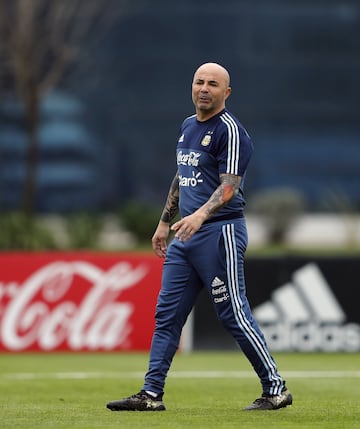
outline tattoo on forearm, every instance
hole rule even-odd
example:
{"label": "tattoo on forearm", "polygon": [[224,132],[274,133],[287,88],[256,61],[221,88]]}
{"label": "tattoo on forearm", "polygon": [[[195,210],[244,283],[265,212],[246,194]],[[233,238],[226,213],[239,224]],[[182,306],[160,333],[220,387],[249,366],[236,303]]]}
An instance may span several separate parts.
{"label": "tattoo on forearm", "polygon": [[166,203],[161,216],[161,220],[164,222],[169,223],[175,218],[178,212],[179,192],[179,181],[178,174],[177,172],[171,184]]}
{"label": "tattoo on forearm", "polygon": [[219,186],[214,192],[206,204],[206,210],[209,217],[213,215],[223,207],[239,192],[239,188],[242,177],[229,174],[221,174],[220,177],[221,184]]}

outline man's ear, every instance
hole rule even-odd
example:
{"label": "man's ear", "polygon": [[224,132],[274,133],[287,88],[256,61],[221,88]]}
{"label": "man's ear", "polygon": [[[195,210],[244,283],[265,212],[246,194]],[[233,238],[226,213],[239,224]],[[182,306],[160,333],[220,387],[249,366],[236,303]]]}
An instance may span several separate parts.
{"label": "man's ear", "polygon": [[230,86],[228,87],[227,88],[225,92],[225,100],[229,97],[232,91],[231,87]]}

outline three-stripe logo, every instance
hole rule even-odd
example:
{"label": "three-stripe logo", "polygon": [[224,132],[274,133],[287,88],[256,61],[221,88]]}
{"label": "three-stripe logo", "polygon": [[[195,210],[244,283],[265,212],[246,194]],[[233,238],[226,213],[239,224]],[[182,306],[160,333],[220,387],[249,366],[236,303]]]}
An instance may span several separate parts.
{"label": "three-stripe logo", "polygon": [[253,310],[254,315],[265,335],[270,349],[279,351],[299,350],[304,351],[360,351],[360,326],[354,323],[344,324],[346,320],[346,315],[328,283],[317,265],[312,262],[293,272],[292,281],[276,289],[271,296],[271,300],[260,305]]}

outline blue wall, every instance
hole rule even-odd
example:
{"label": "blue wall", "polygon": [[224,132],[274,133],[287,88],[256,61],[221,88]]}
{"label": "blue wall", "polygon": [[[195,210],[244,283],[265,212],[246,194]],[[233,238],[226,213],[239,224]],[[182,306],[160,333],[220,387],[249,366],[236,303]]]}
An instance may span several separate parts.
{"label": "blue wall", "polygon": [[[221,63],[231,72],[233,92],[227,105],[242,121],[253,138],[256,150],[249,171],[247,185],[248,198],[264,188],[289,186],[304,193],[310,210],[321,210],[327,207],[327,197],[330,191],[343,192],[353,205],[360,207],[360,3],[355,1],[242,1],[184,0],[177,2],[160,0],[142,2],[135,12],[123,17],[106,37],[88,42],[95,63],[89,72],[81,71],[82,55],[61,89],[79,101],[83,111],[72,119],[82,131],[74,145],[87,154],[80,164],[85,169],[81,175],[83,187],[63,188],[62,199],[51,197],[51,191],[39,193],[38,210],[68,210],[78,205],[90,209],[113,209],[132,198],[162,204],[176,167],[174,153],[178,128],[183,118],[193,112],[190,89],[193,72],[202,62],[213,61]],[[79,162],[72,152],[64,161],[70,163]],[[84,146],[84,132],[89,135],[85,140],[90,149]],[[10,199],[2,199],[3,205],[9,203]],[[77,201],[77,193],[83,196]],[[0,146],[4,140],[0,135]]]}

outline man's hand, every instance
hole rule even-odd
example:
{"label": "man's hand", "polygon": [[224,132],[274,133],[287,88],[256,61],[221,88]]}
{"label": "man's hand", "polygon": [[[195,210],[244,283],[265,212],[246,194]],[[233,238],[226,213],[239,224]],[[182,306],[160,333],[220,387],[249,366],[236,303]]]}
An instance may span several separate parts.
{"label": "man's hand", "polygon": [[152,238],[152,247],[154,252],[157,256],[161,258],[165,258],[167,249],[167,240],[169,233],[170,227],[168,223],[161,221],[160,221],[154,234]]}
{"label": "man's hand", "polygon": [[198,210],[192,214],[185,217],[175,223],[171,226],[171,230],[176,232],[175,237],[180,241],[189,241],[192,236],[199,230],[206,217],[200,210]]}

